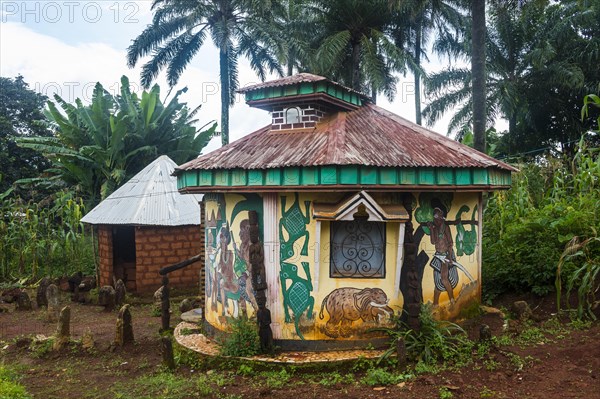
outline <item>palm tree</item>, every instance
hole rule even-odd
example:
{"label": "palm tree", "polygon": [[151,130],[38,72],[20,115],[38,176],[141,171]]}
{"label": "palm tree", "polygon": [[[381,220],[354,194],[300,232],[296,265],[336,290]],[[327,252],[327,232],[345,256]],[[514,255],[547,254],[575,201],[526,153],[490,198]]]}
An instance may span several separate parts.
{"label": "palm tree", "polygon": [[462,12],[462,0],[433,0],[424,2],[418,0],[402,1],[396,0],[394,5],[397,9],[395,20],[395,26],[392,34],[398,46],[407,49],[412,52],[415,64],[420,68],[414,68],[413,72],[415,83],[415,118],[417,124],[422,125],[421,102],[421,80],[423,75],[420,67],[422,58],[427,60],[427,54],[425,50],[432,36],[434,37],[433,50],[437,55],[446,55],[451,58],[459,56],[461,50],[459,43],[465,24],[465,18]]}
{"label": "palm tree", "polygon": [[49,100],[46,115],[55,130],[55,137],[33,137],[21,138],[17,143],[22,147],[38,151],[50,159],[53,165],[48,177],[34,180],[44,183],[56,182],[73,188],[85,198],[87,205],[93,206],[112,193],[115,189],[142,169],[159,155],[167,155],[178,163],[183,163],[197,156],[213,135],[217,124],[203,131],[193,126],[197,122],[193,118],[198,109],[191,110],[177,99],[184,90],[180,90],[166,105],[160,99],[160,90],[157,84],[149,92],[144,91],[140,97],[130,91],[129,79],[122,77],[121,95],[115,97],[106,91],[100,83],[95,84],[91,105],[84,105],[78,98],[73,106],[55,94],[55,103]]}
{"label": "palm tree", "polygon": [[388,34],[392,22],[393,10],[386,0],[323,0],[317,3],[318,19],[324,32],[318,39],[319,46],[316,51],[314,69],[316,73],[325,75],[359,91],[372,92],[373,101],[377,93],[383,92],[390,98],[394,97],[396,79],[393,75],[394,71],[406,72],[407,67],[414,68],[412,56],[395,45]]}
{"label": "palm tree", "polygon": [[485,0],[471,0],[472,34],[472,46],[471,63],[472,85],[473,130],[474,142],[474,148],[485,153],[486,109],[486,56],[485,51],[486,47],[485,42],[486,31],[485,12]]}
{"label": "palm tree", "polygon": [[286,66],[286,73],[288,77],[294,74],[294,70],[299,71],[307,69],[311,59],[312,53],[310,49],[310,43],[318,29],[315,16],[314,10],[311,4],[310,0],[282,0],[273,4],[272,13],[273,18],[270,22],[267,27],[271,32],[269,36],[273,38],[273,42],[268,44],[273,48],[276,49],[277,57],[280,63]]}
{"label": "palm tree", "polygon": [[[529,15],[540,12],[539,8],[530,8],[522,10],[507,6],[493,8],[486,41],[486,54],[485,77],[487,89],[484,99],[480,100],[476,96],[474,86],[475,74],[470,70],[462,68],[450,68],[430,76],[426,83],[428,95],[435,99],[422,111],[427,123],[432,125],[451,109],[457,109],[448,126],[448,134],[458,131],[460,140],[462,133],[471,130],[470,125],[475,125],[474,107],[483,104],[486,111],[484,121],[484,127],[493,125],[497,117],[506,117],[509,121],[509,132],[513,132],[516,127],[518,116],[524,105],[519,102],[525,83],[525,76],[529,69],[526,55],[531,49],[531,44],[524,29],[528,17],[524,15],[525,10]],[[466,36],[464,45],[466,57],[472,58],[473,51],[470,38]],[[473,128],[474,143],[477,143],[477,137]]]}
{"label": "palm tree", "polygon": [[233,105],[235,93],[239,86],[237,61],[239,56],[246,56],[250,61],[251,67],[264,82],[267,72],[284,75],[271,48],[262,44],[274,42],[268,31],[269,11],[273,3],[268,0],[257,1],[245,0],[154,0],[152,7],[154,14],[153,22],[136,38],[128,49],[128,63],[130,67],[135,66],[141,58],[150,55],[151,59],[143,66],[141,76],[143,86],[147,88],[158,75],[162,69],[166,68],[168,84],[172,86],[176,85],[182,73],[204,43],[208,34],[219,51],[219,62],[221,93],[221,137],[223,146],[229,143],[229,107]]}

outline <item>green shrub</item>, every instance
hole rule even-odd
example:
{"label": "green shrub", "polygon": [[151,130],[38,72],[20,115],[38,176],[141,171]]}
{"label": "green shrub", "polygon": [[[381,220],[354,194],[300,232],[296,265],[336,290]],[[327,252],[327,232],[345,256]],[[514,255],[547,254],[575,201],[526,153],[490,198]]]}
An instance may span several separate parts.
{"label": "green shrub", "polygon": [[398,339],[403,339],[405,343],[408,357],[411,360],[426,364],[433,364],[440,360],[444,361],[449,360],[460,363],[470,356],[470,352],[472,347],[472,342],[466,338],[466,334],[462,328],[456,324],[451,322],[436,320],[433,316],[431,304],[422,304],[419,317],[420,323],[420,329],[417,331],[409,329],[406,325],[399,323],[393,328],[382,328],[376,330],[385,332],[392,338],[390,342],[390,349],[384,353],[381,359],[384,359],[395,352]]}
{"label": "green shrub", "polygon": [[227,334],[221,341],[221,348],[220,353],[225,356],[248,357],[258,354],[260,350],[260,344],[257,327],[256,323],[244,317],[240,317],[238,318],[228,318],[228,324],[231,328],[231,333]]}
{"label": "green shrub", "polygon": [[[520,172],[513,175],[513,184],[511,190],[496,193],[489,197],[484,215],[482,280],[484,296],[489,300],[506,291],[529,292],[544,295],[555,290],[556,270],[566,245],[575,235],[584,239],[593,235],[600,227],[600,163],[598,159],[598,149],[588,149],[582,141],[574,158],[568,161],[548,158],[536,164],[520,165]],[[583,266],[584,260],[572,258],[562,266],[560,272],[565,279]],[[600,255],[598,250],[591,255]]]}
{"label": "green shrub", "polygon": [[572,268],[572,271],[568,274],[567,289],[567,298],[569,298],[571,291],[577,287],[577,318],[580,320],[587,318],[596,319],[593,309],[600,303],[596,298],[596,293],[600,287],[600,258],[598,254],[600,251],[600,238],[594,230],[595,236],[582,240],[578,237],[574,237],[567,245],[560,260],[556,274],[557,300],[557,304],[559,312],[561,307],[562,269],[570,262],[577,260],[581,261],[578,267]]}
{"label": "green shrub", "polygon": [[51,203],[46,207],[31,202],[25,203],[19,199],[7,198],[0,200],[0,280],[11,281],[27,278],[33,280],[46,275],[55,277],[72,274],[79,271],[89,275],[94,273],[94,260],[92,239],[86,232],[80,220],[84,213],[83,202],[68,192],[58,192]]}

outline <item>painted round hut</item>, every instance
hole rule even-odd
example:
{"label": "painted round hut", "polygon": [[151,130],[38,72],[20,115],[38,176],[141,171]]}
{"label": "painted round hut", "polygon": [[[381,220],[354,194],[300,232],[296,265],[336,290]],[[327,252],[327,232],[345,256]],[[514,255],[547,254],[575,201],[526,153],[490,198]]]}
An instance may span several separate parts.
{"label": "painted round hut", "polygon": [[[153,292],[161,286],[160,268],[182,261],[200,253],[204,250],[201,237],[199,196],[178,194],[176,178],[172,174],[177,165],[168,156],[162,155],[110,195],[82,218],[82,222],[97,226],[99,269],[99,286],[113,285],[113,278],[123,280],[128,291],[140,293]],[[184,269],[174,272],[169,276],[172,286],[179,288],[197,288],[201,265],[196,263]]]}
{"label": "painted round hut", "polygon": [[267,284],[267,307],[271,313],[271,326],[276,344],[284,348],[321,349],[362,345],[374,339],[372,328],[389,324],[393,312],[403,311],[409,323],[416,321],[421,303],[431,303],[438,318],[456,318],[462,310],[480,301],[481,265],[482,193],[510,187],[513,167],[413,123],[370,102],[367,96],[317,75],[299,74],[243,89],[248,105],[270,111],[273,123],[230,144],[178,167],[176,171],[180,193],[204,193],[206,245],[206,320],[208,329],[227,330],[230,317],[256,313],[257,303],[250,281],[248,211],[257,211],[264,252]]}

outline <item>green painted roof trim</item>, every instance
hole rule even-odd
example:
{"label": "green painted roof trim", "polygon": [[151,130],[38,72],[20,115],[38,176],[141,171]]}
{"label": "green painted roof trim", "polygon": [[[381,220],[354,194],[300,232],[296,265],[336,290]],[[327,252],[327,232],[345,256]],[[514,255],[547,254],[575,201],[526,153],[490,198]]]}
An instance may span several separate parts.
{"label": "green painted roof trim", "polygon": [[322,93],[327,94],[339,100],[358,106],[363,106],[363,99],[359,94],[351,91],[338,85],[325,81],[318,82],[308,82],[296,84],[288,86],[274,87],[263,88],[249,91],[245,95],[246,102],[257,101],[291,96],[306,95]]}
{"label": "green painted roof trim", "polygon": [[277,168],[261,170],[246,170],[242,169],[224,170],[190,170],[180,172],[177,177],[178,189],[205,187],[259,187],[263,186],[272,187],[347,185],[358,186],[367,185],[396,186],[400,185],[415,186],[490,186],[506,187],[511,185],[511,172],[497,169],[465,168],[435,168],[431,167],[415,168],[387,168],[367,166],[351,166],[326,166]]}

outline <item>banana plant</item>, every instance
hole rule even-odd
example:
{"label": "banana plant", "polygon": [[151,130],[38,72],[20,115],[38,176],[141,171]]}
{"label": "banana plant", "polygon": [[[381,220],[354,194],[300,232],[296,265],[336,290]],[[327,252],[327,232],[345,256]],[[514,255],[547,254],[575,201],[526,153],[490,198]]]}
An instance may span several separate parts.
{"label": "banana plant", "polygon": [[46,116],[55,132],[55,137],[24,137],[18,141],[19,146],[42,152],[54,165],[43,178],[22,180],[21,182],[43,182],[47,184],[61,184],[73,188],[85,198],[88,210],[103,199],[161,154],[169,155],[176,163],[182,163],[197,156],[213,135],[217,123],[206,124],[200,129],[196,128],[197,119],[193,119],[199,108],[191,110],[178,99],[187,89],[180,90],[165,104],[160,98],[160,89],[157,84],[148,91],[143,91],[140,96],[132,92],[128,78],[122,76],[120,95],[113,96],[98,82],[94,89],[91,104],[85,105],[78,98],[74,104],[69,104],[58,95],[54,95],[54,101],[49,101]]}

